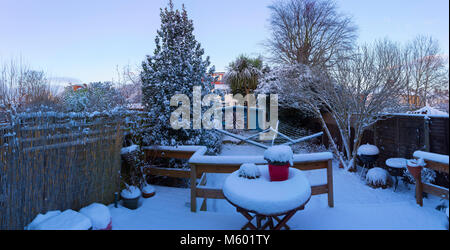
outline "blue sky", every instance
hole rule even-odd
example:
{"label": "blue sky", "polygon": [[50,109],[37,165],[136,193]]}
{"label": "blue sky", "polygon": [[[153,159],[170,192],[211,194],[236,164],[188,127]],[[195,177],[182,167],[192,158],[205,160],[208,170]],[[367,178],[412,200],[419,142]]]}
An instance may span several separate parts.
{"label": "blue sky", "polygon": [[[50,76],[75,78],[85,82],[111,80],[116,74],[116,66],[121,67],[125,65],[138,66],[147,55],[153,53],[156,30],[160,27],[159,8],[166,6],[169,0],[0,0],[0,61],[21,57],[31,67],[47,71]],[[185,3],[189,16],[194,20],[195,34],[218,71],[223,71],[232,59],[242,53],[250,55],[266,54],[261,44],[268,36],[268,25],[269,11],[267,7],[273,0],[174,0],[176,7],[180,7],[181,3]],[[418,34],[431,35],[439,40],[444,54],[449,54],[449,0],[337,0],[340,10],[352,16],[359,27],[359,43],[367,42],[386,37],[399,42],[404,42],[413,38]]]}

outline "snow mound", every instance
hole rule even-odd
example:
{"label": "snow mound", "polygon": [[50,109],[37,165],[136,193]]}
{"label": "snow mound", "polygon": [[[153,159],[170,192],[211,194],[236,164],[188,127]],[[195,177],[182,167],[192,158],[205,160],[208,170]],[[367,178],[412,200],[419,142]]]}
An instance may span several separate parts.
{"label": "snow mound", "polygon": [[277,145],[279,146],[274,146],[267,149],[264,153],[264,159],[268,161],[270,163],[284,163],[289,162],[292,167],[293,165],[293,152],[291,148],[291,147],[283,145]]}
{"label": "snow mound", "polygon": [[140,189],[134,186],[131,186],[127,189],[122,190],[121,195],[122,198],[129,199],[134,199],[140,196],[141,194],[141,193]]}
{"label": "snow mound", "polygon": [[377,155],[379,154],[379,150],[378,147],[374,146],[375,145],[365,144],[367,145],[363,145],[358,148],[358,155],[366,155],[370,156]]}
{"label": "snow mound", "polygon": [[82,209],[81,208],[80,213],[84,215],[90,219],[94,230],[106,229],[111,221],[111,215],[109,210],[105,205],[97,203],[94,203]]}
{"label": "snow mound", "polygon": [[369,170],[366,176],[366,181],[370,186],[377,187],[383,187],[383,188],[387,187],[390,176],[387,171],[381,168],[374,168]]}
{"label": "snow mound", "polygon": [[256,179],[260,177],[261,175],[261,174],[258,167],[254,164],[251,163],[247,164],[243,164],[240,168],[238,174],[239,172],[239,177],[243,177],[249,179]]}
{"label": "snow mound", "polygon": [[155,188],[152,186],[148,184],[147,184],[142,188],[142,192],[148,194],[154,193],[155,192]]}
{"label": "snow mound", "polygon": [[92,224],[90,219],[84,215],[73,210],[69,209],[55,216],[53,216],[41,222],[34,227],[35,230],[87,230],[91,228]]}
{"label": "snow mound", "polygon": [[38,225],[48,219],[61,214],[61,211],[57,210],[55,211],[50,211],[45,214],[38,214],[35,218],[29,225],[24,228],[27,230],[38,230]]}
{"label": "snow mound", "polygon": [[410,114],[416,114],[431,115],[444,116],[448,116],[449,114],[445,112],[438,110],[435,108],[428,106],[426,106],[418,110],[410,112],[407,113]]}
{"label": "snow mound", "polygon": [[263,166],[257,166],[261,174],[260,178],[251,180],[239,177],[239,171],[232,173],[225,181],[223,187],[223,192],[229,201],[238,206],[251,211],[266,215],[273,215],[285,213],[302,205],[311,197],[311,188],[310,183],[303,172],[297,169],[289,168],[289,179],[282,182],[271,182],[269,172],[268,165]]}

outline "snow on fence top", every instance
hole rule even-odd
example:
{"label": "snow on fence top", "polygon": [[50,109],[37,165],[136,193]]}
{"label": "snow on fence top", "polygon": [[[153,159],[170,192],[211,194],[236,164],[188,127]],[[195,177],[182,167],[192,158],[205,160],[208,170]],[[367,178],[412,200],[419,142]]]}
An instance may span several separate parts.
{"label": "snow on fence top", "polygon": [[420,151],[416,151],[413,156],[416,158],[422,158],[425,160],[431,161],[444,164],[449,165],[449,157],[448,155],[444,155],[433,153],[426,152]]}

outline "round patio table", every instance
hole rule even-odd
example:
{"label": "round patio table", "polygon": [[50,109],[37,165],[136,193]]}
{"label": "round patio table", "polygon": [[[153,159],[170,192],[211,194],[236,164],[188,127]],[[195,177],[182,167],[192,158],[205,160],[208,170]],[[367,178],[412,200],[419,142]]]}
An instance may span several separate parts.
{"label": "round patio table", "polygon": [[400,177],[404,176],[404,173],[407,167],[407,159],[401,158],[391,158],[386,160],[386,166],[388,167],[388,171],[395,179],[394,191],[396,191],[396,190],[398,186],[398,177]]}
{"label": "round patio table", "polygon": [[[226,200],[236,207],[237,211],[243,215],[248,221],[241,230],[249,229],[258,230],[270,229],[277,230],[284,228],[289,229],[286,223],[294,216],[297,211],[302,210],[309,201],[311,197],[311,187],[308,180],[302,171],[292,168],[289,169],[289,176],[288,180],[280,182],[271,182],[268,167],[268,165],[258,166],[261,176],[256,179],[250,179],[239,177],[238,170],[226,178],[223,188],[223,192]],[[252,222],[256,217],[256,227]],[[264,224],[261,223],[266,220]]]}

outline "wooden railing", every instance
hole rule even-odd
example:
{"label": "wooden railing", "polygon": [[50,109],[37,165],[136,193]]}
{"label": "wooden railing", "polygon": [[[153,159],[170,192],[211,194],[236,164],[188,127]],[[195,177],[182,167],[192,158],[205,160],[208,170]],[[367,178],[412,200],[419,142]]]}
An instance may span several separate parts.
{"label": "wooden railing", "polygon": [[[148,175],[165,176],[177,178],[191,178],[191,212],[197,212],[197,198],[204,198],[200,210],[206,212],[206,203],[207,199],[225,199],[221,188],[216,188],[206,187],[207,181],[207,173],[232,173],[238,170],[243,163],[253,163],[259,165],[263,165],[267,164],[262,155],[256,156],[206,156],[206,147],[200,146],[161,147],[154,146],[144,148],[145,153],[148,158],[155,157],[182,159],[189,160],[190,170],[161,168],[154,167],[150,168]],[[312,195],[328,194],[328,207],[334,207],[333,185],[332,162],[332,153],[325,153],[301,154],[294,155],[294,168],[306,171],[313,170],[326,169],[326,184],[312,186]],[[201,179],[197,185],[197,178]]]}
{"label": "wooden railing", "polygon": [[[414,154],[414,158],[419,159],[421,158],[425,160],[426,165],[425,167],[436,171],[445,173],[449,174],[449,156],[420,151],[416,151]],[[423,183],[420,175],[416,182],[416,203],[423,207],[423,193],[427,193],[438,196],[443,199],[449,200],[449,189],[447,188],[428,183]]]}

